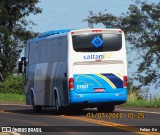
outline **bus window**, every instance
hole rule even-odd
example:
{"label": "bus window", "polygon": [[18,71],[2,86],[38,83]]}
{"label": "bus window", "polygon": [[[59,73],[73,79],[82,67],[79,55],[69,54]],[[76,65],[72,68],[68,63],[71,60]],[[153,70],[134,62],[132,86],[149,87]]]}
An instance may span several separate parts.
{"label": "bus window", "polygon": [[72,38],[73,45],[73,49],[77,52],[102,52],[115,51],[119,51],[122,47],[122,35],[120,34],[112,34],[108,33],[102,34],[103,33],[99,34],[86,34],[74,35]]}

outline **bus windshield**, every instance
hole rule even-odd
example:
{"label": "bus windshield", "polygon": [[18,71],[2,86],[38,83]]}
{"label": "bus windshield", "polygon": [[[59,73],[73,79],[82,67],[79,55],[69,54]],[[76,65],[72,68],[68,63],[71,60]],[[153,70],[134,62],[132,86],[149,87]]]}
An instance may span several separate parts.
{"label": "bus windshield", "polygon": [[86,34],[74,35],[72,36],[73,48],[76,52],[102,52],[115,51],[119,51],[122,47],[122,35],[120,34],[103,33],[90,34],[84,33]]}

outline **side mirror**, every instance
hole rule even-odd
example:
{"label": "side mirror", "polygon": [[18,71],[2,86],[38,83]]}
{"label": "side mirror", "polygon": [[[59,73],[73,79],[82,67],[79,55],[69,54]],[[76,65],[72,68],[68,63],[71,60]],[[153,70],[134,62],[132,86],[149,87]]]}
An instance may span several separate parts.
{"label": "side mirror", "polygon": [[21,57],[21,61],[26,61],[26,57]]}
{"label": "side mirror", "polygon": [[[20,61],[18,63],[18,73],[26,73],[26,68],[28,61],[27,62],[26,57],[21,57]],[[23,72],[23,70],[24,70],[24,71]]]}
{"label": "side mirror", "polygon": [[19,61],[18,64],[18,73],[22,73],[22,71],[23,61]]}
{"label": "side mirror", "polygon": [[25,59],[24,63],[24,67],[26,67],[28,63]]}

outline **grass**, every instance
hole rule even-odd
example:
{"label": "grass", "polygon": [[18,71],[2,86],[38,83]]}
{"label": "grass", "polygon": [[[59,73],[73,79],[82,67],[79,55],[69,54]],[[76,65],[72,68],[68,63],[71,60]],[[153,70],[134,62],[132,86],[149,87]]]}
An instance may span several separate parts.
{"label": "grass", "polygon": [[154,98],[151,100],[143,99],[139,99],[137,95],[135,94],[137,93],[132,92],[128,94],[128,99],[126,103],[124,105],[128,106],[141,107],[151,107],[156,108],[160,107],[160,98],[156,97],[152,97]]}
{"label": "grass", "polygon": [[13,94],[9,93],[8,94],[0,93],[0,94],[0,102],[3,103],[25,103],[25,96],[23,95],[15,94],[11,93]]}
{"label": "grass", "polygon": [[160,100],[154,99],[150,101],[148,100],[143,99],[139,99],[139,100],[133,102],[131,101],[126,101],[128,102],[123,105],[129,106],[142,107],[151,107],[156,108],[160,107]]}

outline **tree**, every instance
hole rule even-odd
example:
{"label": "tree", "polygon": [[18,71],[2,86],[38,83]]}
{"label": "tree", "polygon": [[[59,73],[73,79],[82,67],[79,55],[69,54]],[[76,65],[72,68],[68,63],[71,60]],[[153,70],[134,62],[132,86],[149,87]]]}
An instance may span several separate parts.
{"label": "tree", "polygon": [[125,32],[126,36],[126,40],[130,42],[132,52],[133,54],[136,50],[138,55],[137,59],[141,59],[141,62],[139,62],[138,67],[138,73],[135,78],[140,82],[140,86],[145,86],[153,84],[155,84],[156,87],[160,87],[160,75],[159,71],[160,65],[160,2],[156,4],[154,3],[148,3],[145,1],[135,0],[135,4],[130,5],[128,9],[128,12],[119,16],[118,17],[108,13],[106,9],[104,12],[100,12],[97,14],[90,11],[89,14],[88,18],[84,20],[88,22],[90,27],[94,27],[95,24],[101,23],[106,27],[111,25],[112,26],[116,28],[120,28]]}
{"label": "tree", "polygon": [[31,21],[27,21],[26,17],[30,15],[31,13],[35,15],[39,13],[43,10],[38,7],[36,7],[36,4],[40,1],[38,0],[0,0],[0,82],[4,80],[6,78],[7,74],[12,74],[13,70],[16,66],[16,63],[19,57],[21,50],[24,46],[27,40],[35,36],[35,33],[29,30],[25,27],[31,24],[32,25],[36,25]]}

